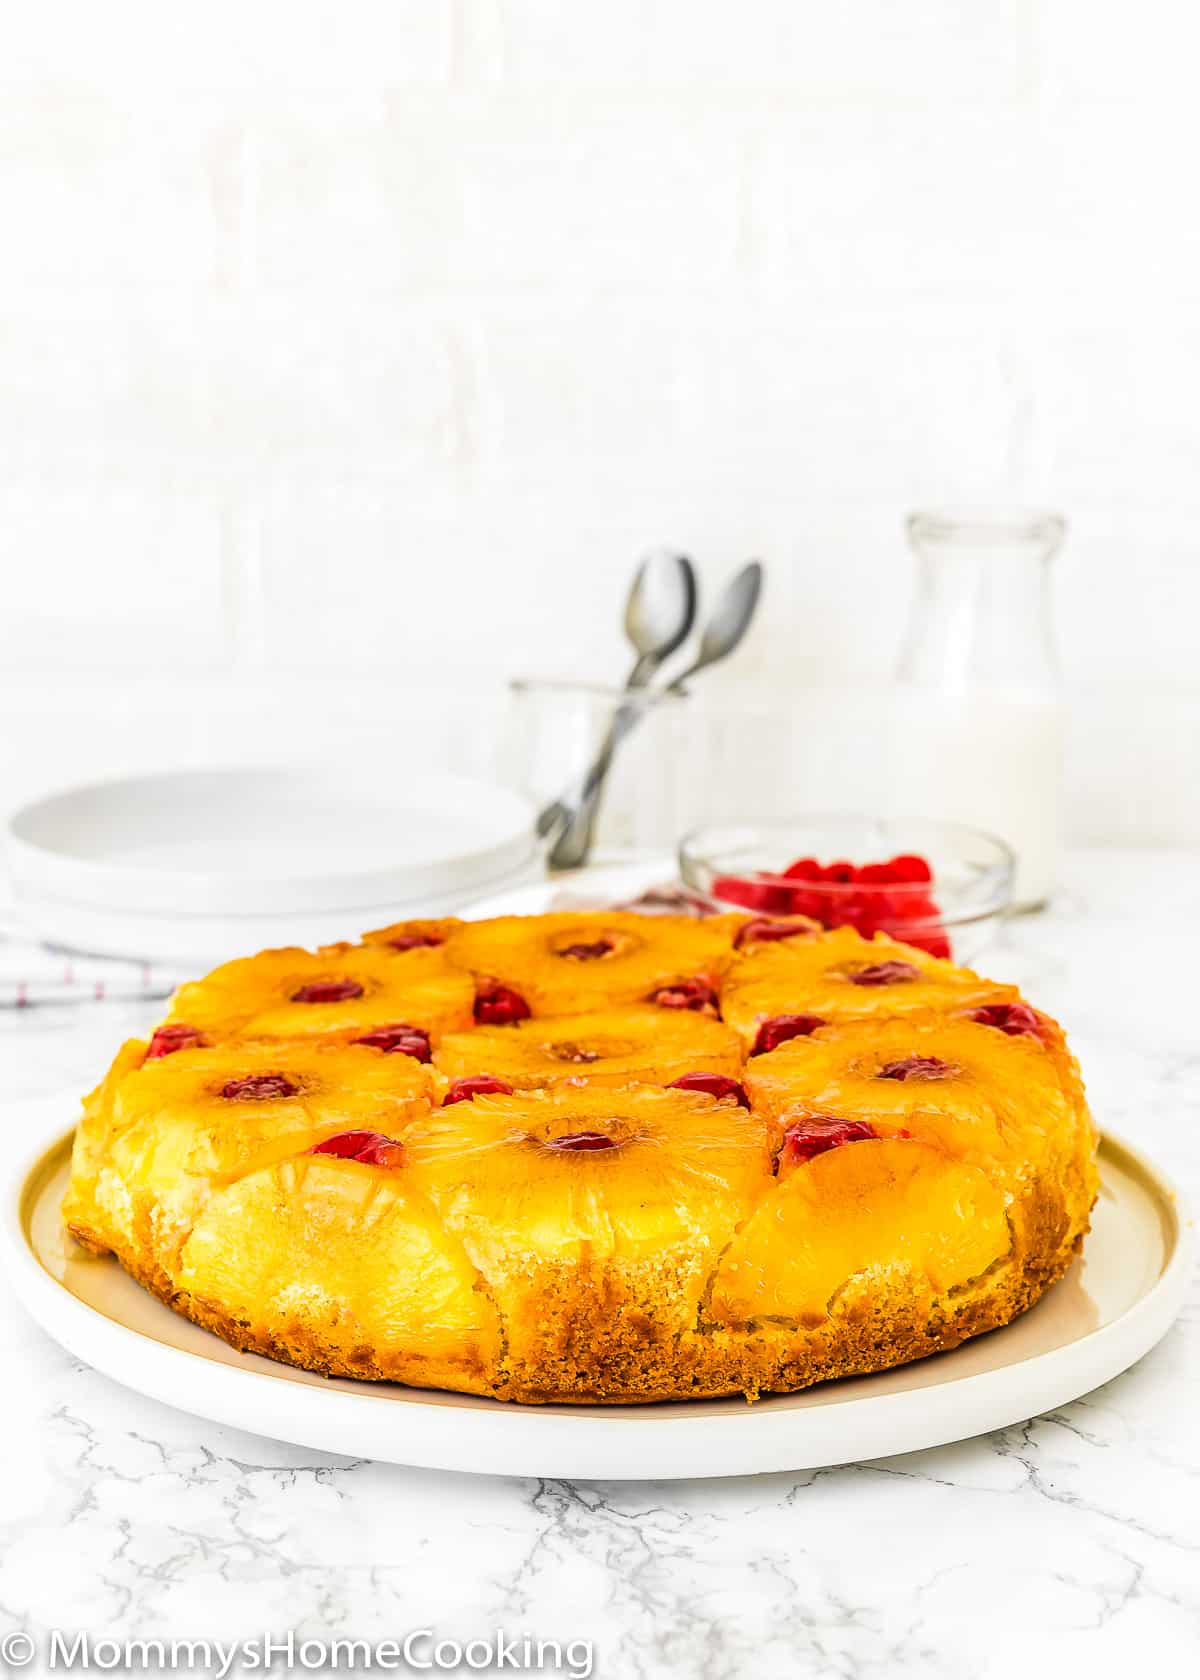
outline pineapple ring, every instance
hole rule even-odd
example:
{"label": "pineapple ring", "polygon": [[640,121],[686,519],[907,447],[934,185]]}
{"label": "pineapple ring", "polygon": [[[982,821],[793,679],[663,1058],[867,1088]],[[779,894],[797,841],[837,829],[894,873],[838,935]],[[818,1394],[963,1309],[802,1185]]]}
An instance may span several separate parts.
{"label": "pineapple ring", "polygon": [[143,1044],[127,1045],[100,1100],[91,1105],[77,1134],[75,1171],[65,1210],[68,1225],[82,1233],[90,1246],[150,1251],[143,1258],[169,1271],[195,1217],[215,1190],[279,1160],[304,1153],[323,1140],[349,1129],[374,1130],[397,1138],[412,1121],[430,1112],[432,1081],[426,1069],[412,1058],[355,1047],[299,1042],[283,1044],[237,1043],[191,1049],[151,1061],[142,1060]]}
{"label": "pineapple ring", "polygon": [[435,1035],[468,1025],[472,1019],[473,989],[467,977],[446,968],[435,952],[436,964],[415,966],[381,948],[330,946],[315,954],[296,947],[271,950],[221,965],[202,980],[179,987],[167,1020],[189,1025],[214,1038],[286,1039],[336,1034],[347,1038],[403,1023]]}
{"label": "pineapple ring", "polygon": [[520,994],[535,1015],[563,1015],[650,1001],[656,993],[692,979],[716,980],[733,956],[733,938],[744,917],[719,916],[703,919],[679,916],[644,916],[634,912],[582,911],[553,913],[538,917],[506,916],[461,925],[446,941],[445,956],[451,964],[469,970],[478,980],[499,984]]}
{"label": "pineapple ring", "polygon": [[985,981],[971,971],[879,934],[868,941],[848,927],[815,938],[754,947],[729,970],[721,991],[722,1017],[739,1032],[751,1053],[763,1022],[782,1015],[811,1014],[828,1021],[897,1015],[933,1009],[946,1010],[1018,998],[1017,989]]}
{"label": "pineapple ring", "polygon": [[505,1325],[509,1393],[519,1399],[621,1397],[688,1383],[682,1341],[696,1331],[707,1285],[718,1258],[771,1182],[766,1128],[743,1109],[694,1092],[645,1087],[572,1089],[560,1086],[538,1093],[486,1096],[437,1111],[407,1133],[405,1180],[432,1202],[484,1281]]}
{"label": "pineapple ring", "polygon": [[362,945],[385,947],[400,954],[409,955],[415,952],[425,953],[425,961],[431,951],[441,951],[451,934],[464,925],[459,918],[446,917],[402,920],[361,934]]}
{"label": "pineapple ring", "polygon": [[879,1138],[829,1150],[782,1178],[730,1245],[718,1268],[710,1302],[713,1319],[721,1324],[752,1324],[766,1319],[816,1325],[833,1312],[850,1285],[865,1274],[878,1292],[888,1274],[901,1289],[933,1299],[972,1282],[1009,1251],[1012,1240],[1006,1217],[1006,1196],[979,1168],[952,1160],[924,1142]]}
{"label": "pineapple ring", "polygon": [[853,1021],[822,1028],[748,1061],[743,1081],[754,1105],[782,1126],[791,1114],[830,1114],[873,1123],[889,1133],[901,1131],[935,1144],[961,1159],[990,1164],[1003,1172],[1046,1160],[1049,1140],[1075,1134],[1074,1115],[1053,1058],[1044,1045],[1031,1037],[1011,1037],[975,1023],[930,1015],[899,1017],[878,1022]]}
{"label": "pineapple ring", "polygon": [[[653,1250],[661,1243],[702,1243],[716,1252],[708,1221],[719,1219],[724,1240],[770,1181],[771,1163],[766,1126],[742,1109],[700,1093],[642,1086],[569,1088],[476,1097],[473,1101],[433,1111],[405,1131],[406,1178],[440,1210],[449,1227],[461,1233],[484,1276],[518,1276],[531,1260],[585,1259],[591,1265],[604,1255],[628,1257]],[[603,1139],[602,1145],[575,1143],[578,1138]]]}
{"label": "pineapple ring", "polygon": [[480,1387],[480,1372],[494,1367],[500,1345],[495,1309],[476,1287],[476,1275],[460,1246],[420,1197],[409,1194],[400,1174],[381,1175],[340,1159],[318,1156],[284,1161],[257,1171],[218,1192],[207,1203],[182,1246],[176,1282],[201,1318],[242,1346],[319,1369],[341,1368],[347,1343],[355,1350],[360,1374],[420,1384],[453,1382],[457,1387]]}
{"label": "pineapple ring", "polygon": [[667,1011],[645,1006],[557,1017],[535,1017],[507,1027],[477,1027],[474,1031],[445,1035],[435,1055],[435,1067],[450,1080],[490,1073],[515,1088],[534,1088],[580,1078],[591,1084],[668,1084],[681,1075],[698,1071],[739,1077],[743,1058],[738,1036],[720,1023],[687,1011]]}

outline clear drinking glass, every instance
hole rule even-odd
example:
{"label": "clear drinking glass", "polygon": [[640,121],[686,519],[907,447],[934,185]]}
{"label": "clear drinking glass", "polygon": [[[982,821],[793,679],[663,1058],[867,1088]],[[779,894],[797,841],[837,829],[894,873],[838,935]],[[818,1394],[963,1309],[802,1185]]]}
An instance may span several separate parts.
{"label": "clear drinking glass", "polygon": [[1018,909],[1044,905],[1053,888],[1062,817],[1063,716],[1052,620],[1050,563],[1064,541],[1066,522],[1055,513],[951,512],[913,513],[906,528],[916,561],[916,584],[908,630],[895,671],[888,795],[892,810],[920,810],[995,833],[1009,843],[1017,857],[1015,899]]}
{"label": "clear drinking glass", "polygon": [[599,808],[593,861],[634,850],[672,853],[681,833],[695,820],[703,768],[688,695],[667,690],[627,691],[612,687],[567,681],[519,679],[512,682],[503,757],[505,776],[512,786],[530,797],[539,811],[561,797],[575,804],[585,775],[599,753],[618,712],[623,713],[622,734],[615,751]]}

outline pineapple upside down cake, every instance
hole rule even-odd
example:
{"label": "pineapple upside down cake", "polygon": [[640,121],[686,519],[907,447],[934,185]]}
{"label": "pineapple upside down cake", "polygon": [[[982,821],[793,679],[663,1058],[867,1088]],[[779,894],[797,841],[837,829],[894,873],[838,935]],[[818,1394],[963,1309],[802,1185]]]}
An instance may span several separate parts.
{"label": "pineapple upside down cake", "polygon": [[182,987],[149,1042],[128,1042],[84,1107],[63,1216],[81,1245],[108,1254],[170,1306],[238,1347],[330,1375],[390,1380],[520,1401],[626,1402],[786,1391],[923,1357],[1011,1321],[1063,1273],[1085,1235],[1096,1190],[1096,1143],[1077,1066],[1056,1022],[1004,987],[911,946],[803,921],[591,911],[475,921],[406,921],[334,947],[265,951]]}

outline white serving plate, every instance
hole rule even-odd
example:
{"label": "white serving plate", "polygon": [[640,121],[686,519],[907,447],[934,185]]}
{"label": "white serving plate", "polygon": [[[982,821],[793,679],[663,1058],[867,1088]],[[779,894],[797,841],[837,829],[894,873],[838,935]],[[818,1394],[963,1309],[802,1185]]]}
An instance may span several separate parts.
{"label": "white serving plate", "polygon": [[30,803],[9,817],[4,844],[18,908],[41,937],[73,949],[164,961],[214,961],[274,944],[325,942],[407,914],[442,914],[522,878],[536,858],[532,808],[523,797],[496,784],[443,774],[393,776],[353,765],[324,770],[281,768],[194,771],[141,776],[80,787]]}
{"label": "white serving plate", "polygon": [[214,1336],[178,1317],[131,1281],[113,1261],[86,1256],[66,1235],[58,1214],[68,1169],[70,1097],[21,1117],[24,1130],[40,1120],[44,1137],[30,1155],[9,1172],[0,1204],[0,1237],[14,1291],[38,1322],[70,1352],[129,1388],[207,1419],[332,1453],[445,1470],[583,1479],[667,1479],[806,1469],[932,1447],[1009,1425],[1066,1403],[1125,1370],[1161,1339],[1182,1306],[1193,1266],[1194,1231],[1169,1183],[1142,1155],[1108,1135],[1101,1149],[1101,1194],[1083,1256],[1037,1306],[1011,1325],[944,1354],[891,1371],[746,1404],[743,1399],[631,1406],[517,1406],[466,1396],[320,1377],[234,1351]]}

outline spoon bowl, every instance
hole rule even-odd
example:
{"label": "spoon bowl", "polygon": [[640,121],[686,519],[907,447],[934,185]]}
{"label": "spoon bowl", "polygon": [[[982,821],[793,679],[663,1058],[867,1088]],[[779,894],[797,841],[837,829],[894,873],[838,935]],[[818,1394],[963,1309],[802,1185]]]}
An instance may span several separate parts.
{"label": "spoon bowl", "polygon": [[697,586],[694,568],[688,557],[672,551],[659,550],[646,557],[638,568],[627,598],[623,620],[626,637],[639,656],[625,686],[632,687],[643,686],[659,665],[680,647],[690,632],[695,618],[697,603]]}
{"label": "spoon bowl", "polygon": [[725,587],[703,631],[696,659],[687,669],[674,679],[669,686],[673,691],[682,688],[689,679],[708,667],[728,657],[744,639],[756,612],[762,589],[764,572],[760,561],[751,561],[745,565]]}

